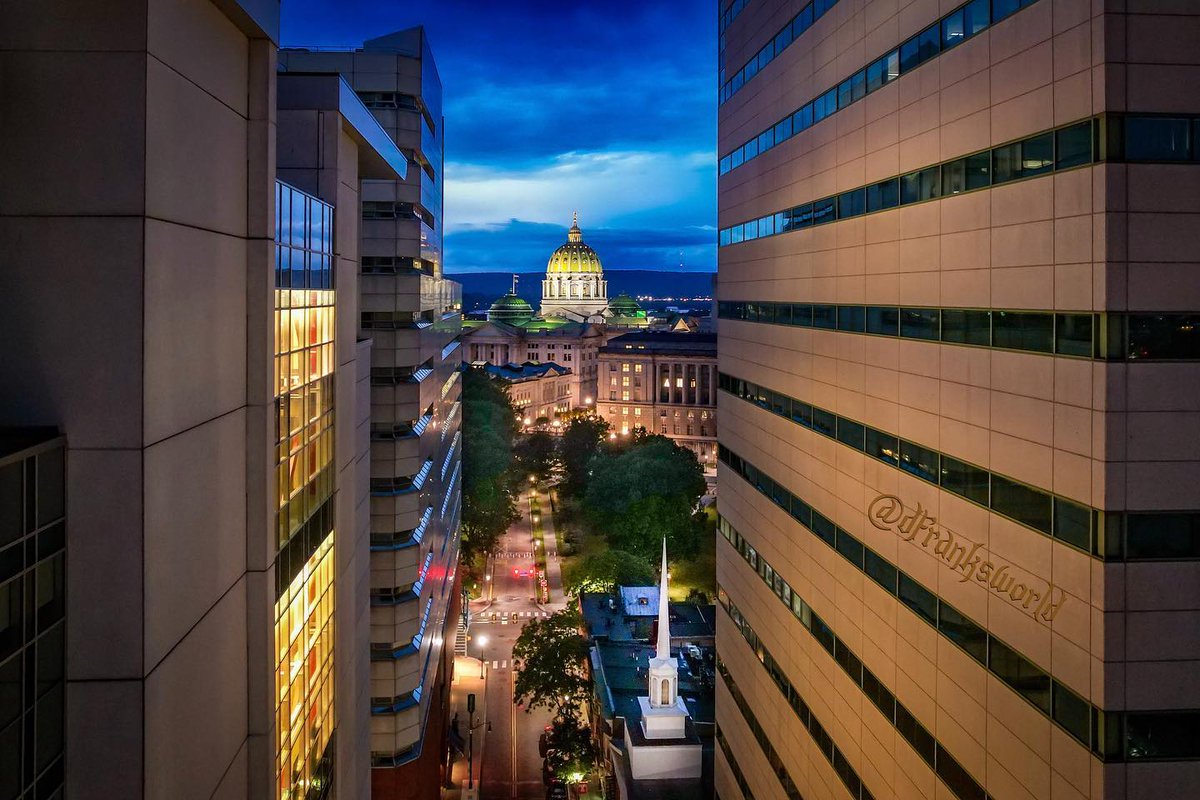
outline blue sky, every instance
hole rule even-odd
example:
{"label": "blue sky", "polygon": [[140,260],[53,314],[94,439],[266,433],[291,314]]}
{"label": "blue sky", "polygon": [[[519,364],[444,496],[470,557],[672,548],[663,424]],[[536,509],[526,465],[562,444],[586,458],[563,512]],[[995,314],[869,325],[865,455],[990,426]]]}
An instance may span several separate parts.
{"label": "blue sky", "polygon": [[609,0],[507,0],[421,0],[394,2],[351,0],[283,0],[283,45],[357,46],[367,39],[416,24],[426,25],[444,87],[446,126],[445,261],[448,272],[542,270],[551,250],[565,240],[572,210],[578,209],[586,241],[596,247],[606,268],[677,269],[682,255],[687,270],[715,270],[716,4],[699,0],[654,0],[624,4]]}

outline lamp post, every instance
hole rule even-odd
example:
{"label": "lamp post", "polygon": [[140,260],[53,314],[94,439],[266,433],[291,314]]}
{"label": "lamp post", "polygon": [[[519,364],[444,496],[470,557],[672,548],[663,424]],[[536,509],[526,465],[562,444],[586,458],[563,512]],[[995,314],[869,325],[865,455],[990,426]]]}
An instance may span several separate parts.
{"label": "lamp post", "polygon": [[482,681],[485,677],[484,669],[483,648],[487,645],[488,639],[486,635],[482,635],[478,637],[479,650],[480,672],[480,678]]}

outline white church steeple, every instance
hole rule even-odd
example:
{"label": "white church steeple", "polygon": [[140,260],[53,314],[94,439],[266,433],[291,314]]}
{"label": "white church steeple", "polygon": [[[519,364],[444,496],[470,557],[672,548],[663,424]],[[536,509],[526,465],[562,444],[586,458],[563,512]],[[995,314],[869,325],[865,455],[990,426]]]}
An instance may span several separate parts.
{"label": "white church steeple", "polygon": [[[675,658],[671,657],[670,648],[668,581],[666,543],[664,538],[659,593],[657,643],[655,657],[649,660],[648,679],[648,699],[651,708],[668,709],[676,707],[678,703],[678,666]],[[679,719],[679,730],[682,731],[683,720]]]}

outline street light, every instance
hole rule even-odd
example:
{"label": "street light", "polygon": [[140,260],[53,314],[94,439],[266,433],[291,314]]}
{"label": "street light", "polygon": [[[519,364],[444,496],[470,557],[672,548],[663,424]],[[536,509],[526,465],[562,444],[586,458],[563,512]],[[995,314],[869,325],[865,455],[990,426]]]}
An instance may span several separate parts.
{"label": "street light", "polygon": [[480,672],[480,678],[481,680],[485,678],[484,669],[483,649],[486,645],[488,641],[488,637],[485,635],[480,635],[478,638],[479,649]]}

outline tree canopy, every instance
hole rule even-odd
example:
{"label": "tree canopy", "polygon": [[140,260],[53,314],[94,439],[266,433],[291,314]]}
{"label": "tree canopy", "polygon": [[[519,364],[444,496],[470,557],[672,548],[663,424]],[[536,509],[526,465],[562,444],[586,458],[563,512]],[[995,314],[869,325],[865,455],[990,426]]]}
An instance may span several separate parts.
{"label": "tree canopy", "polygon": [[594,528],[604,534],[610,546],[655,562],[662,537],[667,537],[669,551],[677,558],[687,558],[697,553],[704,530],[703,520],[694,512],[697,499],[706,489],[702,469],[694,454],[663,436],[643,434],[634,437],[630,445],[620,452],[599,452],[590,463],[591,474],[583,499],[584,510]]}
{"label": "tree canopy", "polygon": [[512,522],[518,518],[508,473],[513,462],[513,443],[517,428],[515,411],[508,394],[506,384],[491,379],[484,371],[469,369],[463,373],[462,403],[463,413],[463,464],[462,559],[468,563],[476,554],[493,549],[498,539]]}
{"label": "tree canopy", "polygon": [[613,592],[618,585],[648,585],[656,583],[656,573],[651,563],[646,558],[621,550],[612,549],[587,556],[566,568],[564,576],[564,587],[569,591],[576,594],[582,591],[595,592]]}
{"label": "tree canopy", "polygon": [[564,478],[559,486],[565,494],[576,497],[582,496],[589,482],[589,470],[591,461],[601,449],[610,431],[610,425],[599,416],[584,416],[571,419],[560,438],[559,445],[559,458]]}
{"label": "tree canopy", "polygon": [[535,475],[539,481],[544,481],[551,477],[557,463],[554,437],[544,431],[536,431],[519,439],[516,445],[515,452],[518,462],[519,469],[526,474]]}
{"label": "tree canopy", "polygon": [[582,622],[577,608],[569,607],[544,618],[533,620],[525,624],[513,648],[513,656],[516,672],[514,692],[516,701],[526,705],[527,711],[541,706],[553,710],[556,716],[567,714],[590,696],[590,687],[585,666],[588,655],[588,640],[579,632]]}

